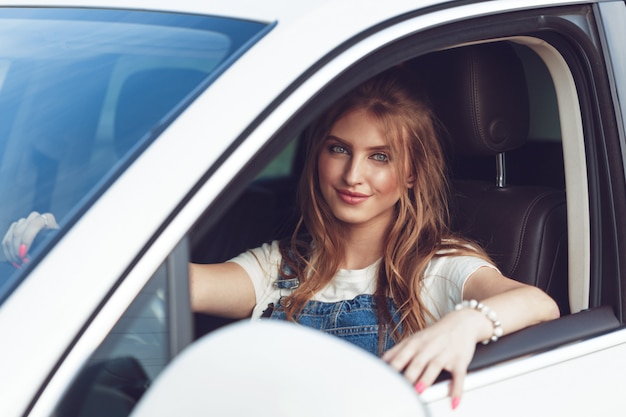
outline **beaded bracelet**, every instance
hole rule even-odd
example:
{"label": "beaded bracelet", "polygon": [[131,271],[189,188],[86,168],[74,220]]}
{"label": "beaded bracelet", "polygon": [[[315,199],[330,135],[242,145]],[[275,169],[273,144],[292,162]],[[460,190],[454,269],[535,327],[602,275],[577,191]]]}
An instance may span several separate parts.
{"label": "beaded bracelet", "polygon": [[487,306],[473,299],[471,300],[465,300],[458,304],[453,308],[456,310],[467,309],[467,308],[476,310],[482,313],[486,318],[490,320],[493,326],[493,332],[491,337],[481,342],[485,345],[491,342],[496,342],[503,333],[503,331],[500,323],[495,312],[493,311]]}

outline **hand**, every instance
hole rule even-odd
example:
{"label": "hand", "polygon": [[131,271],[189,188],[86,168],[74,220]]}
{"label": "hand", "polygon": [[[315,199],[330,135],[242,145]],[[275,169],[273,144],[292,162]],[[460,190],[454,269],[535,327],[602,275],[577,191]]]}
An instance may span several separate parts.
{"label": "hand", "polygon": [[479,327],[488,324],[482,314],[475,311],[463,310],[450,312],[435,324],[406,338],[384,354],[382,359],[404,375],[414,386],[419,394],[432,384],[443,370],[449,371],[452,376],[449,395],[452,399],[452,409],[456,408],[459,403],[467,370],[475,351],[479,332],[484,330]]}
{"label": "hand", "polygon": [[54,216],[50,213],[40,214],[36,212],[32,212],[26,217],[12,223],[2,241],[3,252],[7,260],[13,263],[14,266],[19,267],[28,261],[27,254],[39,232],[45,229],[58,229],[59,227]]}

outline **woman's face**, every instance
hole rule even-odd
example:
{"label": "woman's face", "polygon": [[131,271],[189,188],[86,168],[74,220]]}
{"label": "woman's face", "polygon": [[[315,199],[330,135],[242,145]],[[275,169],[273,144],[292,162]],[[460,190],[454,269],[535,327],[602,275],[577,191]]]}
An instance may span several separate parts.
{"label": "woman's face", "polygon": [[346,114],[335,123],[325,139],[318,157],[318,176],[322,195],[337,219],[349,225],[386,228],[394,217],[394,207],[405,187],[399,181],[394,159],[390,157],[391,149],[384,136],[380,124],[366,110],[355,110]]}

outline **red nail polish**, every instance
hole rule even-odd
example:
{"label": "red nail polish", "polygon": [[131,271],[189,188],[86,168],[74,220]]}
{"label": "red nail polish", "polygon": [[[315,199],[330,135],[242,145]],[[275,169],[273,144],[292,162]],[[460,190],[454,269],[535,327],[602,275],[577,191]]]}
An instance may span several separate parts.
{"label": "red nail polish", "polygon": [[452,410],[454,410],[458,407],[460,402],[460,398],[458,397],[453,397],[452,400]]}
{"label": "red nail polish", "polygon": [[12,265],[17,269],[21,269],[21,266],[18,264],[14,262],[12,262]]}
{"label": "red nail polish", "polygon": [[21,244],[19,248],[19,256],[20,258],[24,258],[26,256],[27,250],[26,246],[25,244]]}
{"label": "red nail polish", "polygon": [[420,394],[424,391],[426,387],[424,383],[420,381],[415,386],[415,390]]}

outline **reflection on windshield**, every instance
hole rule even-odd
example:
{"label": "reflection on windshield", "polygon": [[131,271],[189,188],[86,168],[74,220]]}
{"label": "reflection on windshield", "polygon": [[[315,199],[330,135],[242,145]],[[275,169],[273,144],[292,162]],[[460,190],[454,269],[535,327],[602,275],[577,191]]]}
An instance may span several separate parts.
{"label": "reflection on windshield", "polygon": [[[8,8],[0,10],[0,239],[14,221],[34,211],[54,213],[61,227],[90,200],[133,153],[160,131],[170,118],[216,75],[246,43],[264,28],[263,24],[198,16],[158,13],[117,11],[98,9],[26,9]],[[0,303],[22,274],[6,262],[0,262]]]}

